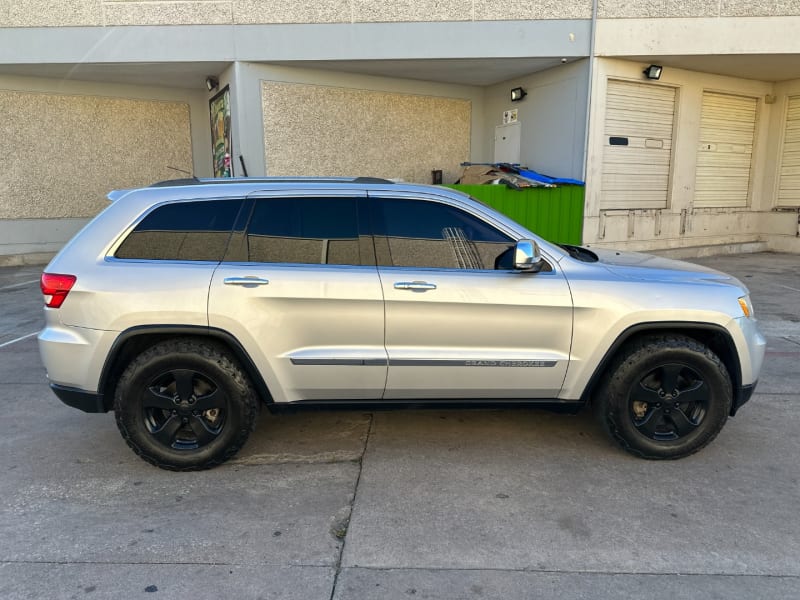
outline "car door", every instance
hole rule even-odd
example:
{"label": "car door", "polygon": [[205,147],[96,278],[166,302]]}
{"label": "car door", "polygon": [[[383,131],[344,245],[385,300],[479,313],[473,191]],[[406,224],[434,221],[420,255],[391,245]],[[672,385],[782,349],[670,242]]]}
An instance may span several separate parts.
{"label": "car door", "polygon": [[572,303],[568,285],[554,260],[540,273],[514,272],[511,267],[514,240],[478,216],[442,199],[407,196],[377,195],[371,199],[376,255],[386,308],[386,346],[389,362],[385,399],[442,398],[555,398],[562,387],[568,363],[572,331]]}
{"label": "car door", "polygon": [[224,260],[214,273],[209,296],[209,325],[231,332],[246,348],[263,375],[275,401],[370,399],[381,398],[385,384],[387,359],[384,344],[383,296],[375,263],[372,241],[368,231],[364,193],[346,191],[317,191],[312,194],[277,192],[266,192],[250,197],[253,207],[247,226],[237,225]]}

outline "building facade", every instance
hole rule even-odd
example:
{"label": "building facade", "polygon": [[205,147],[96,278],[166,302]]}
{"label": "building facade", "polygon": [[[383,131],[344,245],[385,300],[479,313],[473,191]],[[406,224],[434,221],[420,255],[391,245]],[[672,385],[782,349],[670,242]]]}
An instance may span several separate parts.
{"label": "building facade", "polygon": [[[542,173],[586,180],[583,238],[588,245],[671,252],[678,255],[770,249],[800,253],[800,39],[800,3],[787,1],[703,0],[681,1],[576,0],[527,2],[484,0],[426,0],[380,3],[363,0],[322,0],[309,5],[253,0],[146,1],[112,0],[0,1],[0,133],[5,143],[4,175],[0,183],[0,263],[43,260],[106,204],[106,191],[189,175],[208,176],[225,171],[245,175],[367,175],[430,183],[432,171],[441,171],[445,183],[456,181],[462,162],[489,162],[510,156]],[[660,79],[648,79],[643,72],[650,64],[662,67]],[[528,95],[512,104],[510,90],[520,86]],[[503,128],[505,112],[516,109],[516,122]],[[513,133],[513,148],[505,145],[506,131]]]}

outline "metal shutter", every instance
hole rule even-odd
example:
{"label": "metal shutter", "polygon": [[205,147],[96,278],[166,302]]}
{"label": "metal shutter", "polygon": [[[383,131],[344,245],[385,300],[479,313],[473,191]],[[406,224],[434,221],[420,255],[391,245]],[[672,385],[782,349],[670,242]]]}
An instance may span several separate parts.
{"label": "metal shutter", "polygon": [[704,92],[702,106],[695,189],[695,207],[734,207],[747,205],[750,186],[751,164],[757,112],[757,99],[713,92]]}
{"label": "metal shutter", "polygon": [[778,206],[800,206],[800,96],[789,97],[782,153],[778,199]]}
{"label": "metal shutter", "polygon": [[601,192],[601,209],[637,209],[666,207],[671,163],[672,140],[676,93],[674,88],[651,84],[608,80]]}

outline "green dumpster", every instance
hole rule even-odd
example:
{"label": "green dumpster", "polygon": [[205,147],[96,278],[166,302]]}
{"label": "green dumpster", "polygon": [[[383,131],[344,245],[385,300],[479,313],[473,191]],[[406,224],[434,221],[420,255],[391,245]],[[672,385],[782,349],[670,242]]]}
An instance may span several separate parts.
{"label": "green dumpster", "polygon": [[564,185],[554,188],[537,187],[520,190],[513,190],[504,185],[467,185],[453,184],[446,187],[461,191],[478,199],[521,224],[550,242],[579,245],[582,243],[582,233],[585,187],[576,185]]}

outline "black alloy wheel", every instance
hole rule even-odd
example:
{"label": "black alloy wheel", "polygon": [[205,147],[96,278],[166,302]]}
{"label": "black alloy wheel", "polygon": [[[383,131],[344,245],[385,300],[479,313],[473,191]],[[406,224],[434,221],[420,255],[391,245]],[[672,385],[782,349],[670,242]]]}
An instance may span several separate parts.
{"label": "black alloy wheel", "polygon": [[677,334],[664,334],[644,337],[626,345],[615,358],[592,398],[593,408],[603,427],[627,451],[647,459],[678,459],[698,451],[712,441],[722,428],[729,414],[733,396],[731,380],[725,365],[712,350],[697,339]]}
{"label": "black alloy wheel", "polygon": [[653,440],[662,441],[676,440],[692,433],[700,426],[707,413],[711,397],[711,391],[699,372],[684,364],[667,363],[654,369],[642,378],[630,393],[630,409],[634,425],[641,434]]}
{"label": "black alloy wheel", "polygon": [[157,376],[146,388],[142,402],[144,425],[147,430],[158,442],[175,450],[194,450],[205,446],[217,438],[222,432],[225,425],[228,408],[228,397],[224,390],[208,375],[189,369],[174,369]]}
{"label": "black alloy wheel", "polygon": [[114,407],[118,428],[129,446],[144,460],[161,468],[173,470],[197,470],[213,467],[231,458],[243,445],[254,427],[260,401],[247,376],[227,349],[214,341],[198,338],[182,338],[160,342],[135,357],[122,374],[116,388]]}

